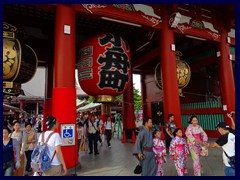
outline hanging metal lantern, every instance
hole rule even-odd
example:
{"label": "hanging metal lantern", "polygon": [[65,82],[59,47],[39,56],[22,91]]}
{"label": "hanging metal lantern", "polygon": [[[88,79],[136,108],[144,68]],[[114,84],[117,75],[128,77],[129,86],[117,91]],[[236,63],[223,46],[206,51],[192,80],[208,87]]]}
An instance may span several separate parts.
{"label": "hanging metal lantern", "polygon": [[[177,80],[179,91],[179,96],[181,96],[183,97],[182,89],[186,87],[188,84],[190,80],[191,74],[191,70],[189,65],[185,61],[181,60],[180,59],[181,55],[182,57],[182,53],[180,51],[176,51],[176,55],[177,73]],[[162,76],[160,63],[158,63],[155,69],[155,72],[154,77],[156,85],[161,89],[162,89]]]}
{"label": "hanging metal lantern", "polygon": [[78,75],[81,88],[89,95],[94,96],[96,102],[111,102],[115,99],[113,97],[121,94],[128,88],[131,73],[130,50],[128,45],[124,39],[116,35],[110,34],[99,34],[90,38],[86,42],[81,45],[79,53],[78,68],[79,75]]}
{"label": "hanging metal lantern", "polygon": [[3,24],[3,90],[4,94],[15,95],[19,95],[21,91],[21,84],[24,83],[28,82],[34,75],[36,71],[37,67],[37,56],[33,49],[29,46],[25,44],[24,43],[22,38],[18,39],[17,35],[22,36],[19,33],[18,29],[14,26],[5,22]]}

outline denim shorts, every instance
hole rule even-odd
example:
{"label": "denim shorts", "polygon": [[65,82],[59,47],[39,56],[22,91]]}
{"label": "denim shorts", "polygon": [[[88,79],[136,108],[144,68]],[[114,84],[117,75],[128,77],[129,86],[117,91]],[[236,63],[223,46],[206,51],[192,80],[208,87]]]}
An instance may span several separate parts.
{"label": "denim shorts", "polygon": [[231,167],[225,166],[225,170],[224,171],[226,176],[235,176],[235,169],[234,169]]}

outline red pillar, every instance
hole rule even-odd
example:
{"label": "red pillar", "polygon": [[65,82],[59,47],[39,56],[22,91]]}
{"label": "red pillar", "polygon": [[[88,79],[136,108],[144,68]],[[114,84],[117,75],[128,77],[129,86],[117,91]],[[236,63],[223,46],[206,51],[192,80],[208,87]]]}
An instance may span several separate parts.
{"label": "red pillar", "polygon": [[147,112],[147,106],[146,97],[147,99],[146,94],[146,86],[145,79],[145,75],[141,75],[141,89],[142,103],[142,110],[143,114],[142,112],[143,120],[147,115],[148,110]]}
{"label": "red pillar", "polygon": [[[55,40],[54,65],[54,83],[52,105],[52,111],[53,115],[58,119],[60,125],[57,131],[61,134],[60,130],[61,124],[76,124],[76,99],[75,76],[75,70],[76,52],[75,41],[76,37],[75,32],[75,13],[71,5],[57,5],[56,10]],[[77,137],[75,137],[75,145],[66,146],[62,146],[62,150],[64,158],[67,168],[72,168],[78,164],[77,147]],[[67,27],[71,31],[64,31]],[[76,127],[75,129],[75,136],[76,134]]]}
{"label": "red pillar", "polygon": [[24,101],[20,101],[20,110],[24,110]]}
{"label": "red pillar", "polygon": [[181,128],[181,119],[180,104],[178,86],[177,82],[176,59],[175,51],[171,51],[171,45],[174,45],[174,32],[169,28],[168,21],[169,17],[166,11],[167,10],[165,10],[163,22],[163,27],[160,38],[160,55],[162,72],[163,94],[164,112],[164,116],[165,122],[168,118],[168,114],[172,113],[173,114],[174,114],[176,126]]}
{"label": "red pillar", "polygon": [[226,113],[230,113],[231,111],[235,111],[235,87],[233,74],[232,63],[230,59],[229,58],[230,52],[230,48],[228,42],[227,44],[228,31],[222,27],[221,32],[221,41],[218,47],[218,48],[220,52],[220,57],[218,65],[219,65],[219,73],[221,90],[222,104],[227,106],[227,110],[225,114],[224,115],[224,119],[227,123],[231,124],[231,122],[229,120],[229,118],[227,118]]}
{"label": "red pillar", "polygon": [[135,131],[136,125],[135,125],[134,108],[134,100],[133,85],[132,74],[129,80],[130,81],[128,89],[123,93],[123,102],[122,106],[123,112],[123,129],[124,133],[127,135],[127,139],[130,136],[132,136],[132,131]]}
{"label": "red pillar", "polygon": [[108,114],[109,116],[107,109],[107,104],[103,103],[101,105],[101,114],[102,112],[101,117],[103,122],[106,122],[107,120]]}

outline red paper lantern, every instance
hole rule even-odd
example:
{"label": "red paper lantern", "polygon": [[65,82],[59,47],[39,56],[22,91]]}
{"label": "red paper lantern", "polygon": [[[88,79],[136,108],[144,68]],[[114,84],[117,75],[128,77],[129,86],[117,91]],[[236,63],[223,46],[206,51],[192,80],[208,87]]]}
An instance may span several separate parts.
{"label": "red paper lantern", "polygon": [[100,34],[90,38],[86,42],[81,45],[79,53],[78,66],[78,72],[79,82],[82,88],[88,95],[95,96],[96,102],[109,102],[113,101],[113,97],[122,94],[126,90],[129,84],[130,76],[131,72],[130,53],[130,49],[128,45],[125,40],[118,36],[111,34]]}

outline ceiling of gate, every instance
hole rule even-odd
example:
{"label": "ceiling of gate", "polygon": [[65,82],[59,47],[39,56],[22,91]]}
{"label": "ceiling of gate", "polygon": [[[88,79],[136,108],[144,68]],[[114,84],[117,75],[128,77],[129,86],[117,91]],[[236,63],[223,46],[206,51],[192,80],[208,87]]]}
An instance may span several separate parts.
{"label": "ceiling of gate", "polygon": [[[160,37],[159,32],[152,29],[135,27],[118,23],[103,20],[93,16],[82,16],[81,14],[77,14],[76,19],[76,47],[78,48],[79,44],[88,36],[98,33],[107,33],[105,32],[114,33],[120,35],[127,40],[131,48],[132,56],[133,72],[138,73],[151,73],[159,61],[159,57],[147,60],[141,66],[137,66],[143,58],[152,58],[148,54],[159,51]],[[40,66],[46,66],[47,62],[54,60],[54,42],[55,20],[55,12],[54,8],[49,8],[49,6],[41,5],[8,4],[4,4],[3,21],[24,29],[28,35],[28,39],[26,40],[26,44],[30,45],[36,52],[38,56]],[[180,50],[183,54],[183,59],[187,60],[191,56],[203,51],[215,48],[216,44],[199,40],[188,38],[182,35],[177,34],[175,37],[176,50]]]}

